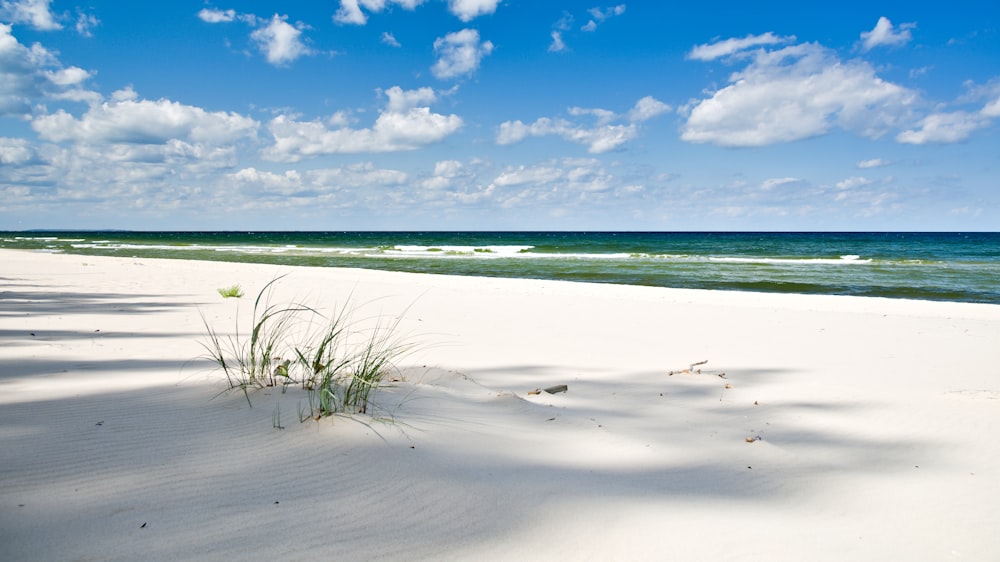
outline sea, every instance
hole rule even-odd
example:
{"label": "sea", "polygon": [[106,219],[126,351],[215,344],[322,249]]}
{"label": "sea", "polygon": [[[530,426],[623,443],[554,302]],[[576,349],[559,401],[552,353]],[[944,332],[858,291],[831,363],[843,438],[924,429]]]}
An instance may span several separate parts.
{"label": "sea", "polygon": [[27,231],[0,233],[0,247],[82,255],[248,262],[321,267],[344,267],[454,275],[542,279],[714,290],[843,295],[1000,304],[1000,233],[914,232],[351,232],[235,232]]}

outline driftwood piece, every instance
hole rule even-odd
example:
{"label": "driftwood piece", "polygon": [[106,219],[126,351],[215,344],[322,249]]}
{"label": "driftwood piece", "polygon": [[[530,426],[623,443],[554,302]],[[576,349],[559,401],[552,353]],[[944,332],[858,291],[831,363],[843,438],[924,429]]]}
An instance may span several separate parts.
{"label": "driftwood piece", "polygon": [[537,388],[535,390],[527,392],[530,395],[537,395],[544,391],[549,394],[552,394],[566,392],[568,391],[568,386],[564,384],[562,385],[557,385],[549,387],[543,389]]}
{"label": "driftwood piece", "polygon": [[[701,368],[696,369],[696,367],[707,364],[709,360],[702,360],[702,361],[691,363],[686,369],[680,370],[672,370],[668,372],[668,376],[672,376],[676,374],[702,374]],[[715,373],[711,373],[721,378],[726,379],[726,372],[717,372]]]}

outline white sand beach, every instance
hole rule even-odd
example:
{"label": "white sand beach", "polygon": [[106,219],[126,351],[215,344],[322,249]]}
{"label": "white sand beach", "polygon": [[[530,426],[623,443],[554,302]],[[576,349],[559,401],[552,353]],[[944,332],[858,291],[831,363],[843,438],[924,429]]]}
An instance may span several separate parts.
{"label": "white sand beach", "polygon": [[[742,293],[191,261],[96,257],[0,250],[0,560],[378,560],[999,560],[1000,543],[1000,306],[887,299]],[[377,393],[374,415],[299,421],[304,392],[271,388],[251,393],[252,408],[205,356],[203,317],[223,334],[248,320],[256,293],[279,275],[273,298],[332,311],[349,299],[360,306],[359,316],[399,317],[399,331],[417,350],[401,359],[398,379]],[[225,300],[215,290],[239,283],[247,295]],[[564,384],[567,392],[529,395],[529,391]]]}

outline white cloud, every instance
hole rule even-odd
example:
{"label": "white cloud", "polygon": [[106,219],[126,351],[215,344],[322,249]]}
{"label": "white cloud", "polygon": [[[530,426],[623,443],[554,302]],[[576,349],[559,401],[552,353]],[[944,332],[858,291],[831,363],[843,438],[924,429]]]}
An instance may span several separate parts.
{"label": "white cloud", "polygon": [[860,169],[868,169],[882,167],[887,166],[892,163],[888,161],[880,158],[876,158],[874,159],[870,159],[857,162],[856,167]]}
{"label": "white cloud", "polygon": [[388,100],[386,111],[392,113],[403,113],[417,107],[432,104],[437,100],[437,96],[433,89],[428,87],[421,88],[414,90],[404,90],[398,86],[393,86],[384,92]]}
{"label": "white cloud", "polygon": [[832,51],[814,43],[807,43],[785,47],[774,51],[760,50],[755,52],[748,66],[730,77],[730,84],[716,91],[708,98],[695,103],[682,130],[682,139],[690,142],[715,144],[725,146],[758,146],[793,141],[824,134],[835,126],[875,139],[906,119],[917,97],[915,93],[877,77],[873,68],[864,61],[840,61]]}
{"label": "white cloud", "polygon": [[234,180],[239,184],[254,186],[255,188],[287,195],[301,190],[303,181],[300,173],[295,170],[290,170],[282,174],[266,171],[261,171],[252,167],[242,169],[230,175],[230,178]]}
{"label": "white cloud", "polygon": [[626,4],[621,4],[616,6],[610,7],[603,9],[596,7],[589,9],[588,12],[593,19],[589,20],[588,23],[581,27],[581,30],[587,32],[592,32],[596,30],[598,24],[602,23],[610,17],[622,15],[626,9]]}
{"label": "white cloud", "polygon": [[835,185],[838,190],[849,190],[868,185],[872,183],[871,179],[859,176],[853,176],[836,183]]}
{"label": "white cloud", "polygon": [[880,17],[872,31],[861,33],[861,47],[863,51],[868,51],[879,46],[898,46],[908,43],[912,38],[910,30],[917,25],[913,23],[904,23],[894,29],[890,20],[885,17]]}
{"label": "white cloud", "polygon": [[57,22],[50,9],[51,0],[1,0],[0,5],[0,17],[13,24],[27,24],[38,30],[46,31],[62,29],[62,25]]}
{"label": "white cloud", "polygon": [[75,28],[79,34],[85,37],[93,37],[92,29],[96,27],[100,24],[100,20],[96,17],[90,14],[79,12]]}
{"label": "white cloud", "polygon": [[669,106],[648,96],[639,100],[626,116],[630,124],[613,124],[622,117],[606,109],[571,108],[567,111],[573,117],[590,116],[595,117],[596,125],[589,127],[563,119],[542,117],[530,124],[526,124],[519,120],[505,122],[500,125],[495,141],[501,145],[508,145],[523,141],[526,137],[557,136],[569,141],[588,146],[589,153],[601,153],[613,150],[638,136],[639,129],[636,123],[648,120],[669,110]]}
{"label": "white cloud", "polygon": [[440,57],[431,69],[433,74],[440,79],[445,79],[476,72],[481,62],[482,58],[490,54],[494,47],[490,41],[480,42],[479,31],[472,29],[466,29],[448,34],[444,37],[436,39],[434,43],[434,51]]}
{"label": "white cloud", "polygon": [[981,114],[988,117],[1000,117],[1000,97],[999,97],[991,101],[986,104],[981,111]]}
{"label": "white cloud", "polygon": [[318,120],[302,122],[286,116],[278,116],[269,123],[268,127],[276,143],[263,151],[263,156],[269,160],[294,162],[310,156],[339,153],[390,152],[413,150],[441,141],[462,127],[462,120],[456,115],[445,115],[434,113],[425,104],[436,102],[436,96],[430,88],[406,91],[394,86],[385,92],[388,98],[387,107],[380,114],[371,128],[353,129],[346,126],[331,129],[328,125]]}
{"label": "white cloud", "polygon": [[64,68],[54,71],[45,71],[44,74],[52,83],[58,86],[71,86],[79,84],[91,77],[90,73],[78,67],[72,67]]}
{"label": "white cloud", "polygon": [[521,165],[516,167],[511,167],[505,170],[494,179],[493,184],[502,187],[515,186],[529,184],[544,184],[552,182],[565,176],[565,171],[559,167],[552,165],[530,166]]}
{"label": "white cloud", "polygon": [[464,166],[461,162],[454,160],[448,160],[444,161],[435,162],[434,175],[439,176],[451,178],[456,177],[462,172]]}
{"label": "white cloud", "polygon": [[202,20],[208,23],[225,23],[234,21],[236,17],[236,13],[234,9],[221,10],[213,8],[204,8],[198,12],[198,17]]}
{"label": "white cloud", "polygon": [[449,10],[463,22],[468,22],[479,16],[494,13],[501,0],[448,0]]}
{"label": "white cloud", "polygon": [[112,92],[111,96],[111,100],[115,102],[134,101],[139,99],[138,93],[130,86],[125,88]]}
{"label": "white cloud", "polygon": [[[358,0],[342,0],[339,8],[333,17],[334,21],[342,24],[363,25],[367,23],[367,17],[361,9],[361,5]],[[384,8],[385,1],[373,2],[363,2],[369,10],[373,10],[374,4],[374,11],[379,11]]]}
{"label": "white cloud", "polygon": [[198,12],[199,19],[208,23],[224,23],[239,21],[251,27],[250,40],[265,57],[268,62],[275,66],[285,66],[304,56],[310,56],[318,53],[303,40],[303,31],[309,27],[299,21],[294,25],[288,23],[288,16],[275,14],[270,18],[261,18],[253,14],[239,13],[232,9],[222,10],[206,7]]}
{"label": "white cloud", "polygon": [[708,44],[697,45],[688,53],[687,58],[695,60],[709,61],[735,54],[757,46],[782,44],[794,41],[795,37],[781,37],[770,32],[759,35],[748,35],[743,38],[732,38]]}
{"label": "white cloud", "polygon": [[550,52],[561,52],[566,51],[567,47],[563,41],[561,32],[557,30],[551,32],[552,43],[549,45],[548,50]]}
{"label": "white cloud", "polygon": [[402,7],[408,10],[413,10],[424,2],[424,0],[341,0],[340,6],[334,15],[333,20],[338,23],[352,25],[365,25],[368,20],[367,16],[362,9],[375,13],[381,12],[389,6],[394,4]]}
{"label": "white cloud", "polygon": [[379,213],[398,208],[410,210],[413,200],[407,200],[404,195],[413,191],[401,189],[411,184],[408,174],[399,170],[380,168],[369,162],[359,162],[339,167],[302,170],[293,169],[279,170],[244,167],[236,171],[220,175],[207,183],[207,189],[187,206],[206,210],[202,215],[212,218],[207,209],[225,208],[229,213],[239,213],[242,218],[249,216],[265,217],[271,227],[279,221],[287,222],[292,216],[294,221],[322,218],[324,223],[332,212],[344,212],[346,217],[360,210],[368,216],[373,212]]}
{"label": "white cloud", "polygon": [[43,139],[55,142],[69,141],[87,144],[99,144],[112,143],[163,145],[173,140],[197,144],[216,145],[233,143],[241,139],[254,137],[259,124],[252,119],[234,113],[208,112],[203,109],[163,99],[157,101],[137,100],[130,89],[112,97],[112,101],[90,107],[86,113],[78,119],[63,110],[34,118],[32,127]]}
{"label": "white cloud", "polygon": [[9,165],[22,165],[31,161],[34,157],[34,150],[25,139],[15,138],[0,137],[0,164]]}
{"label": "white cloud", "polygon": [[593,116],[599,126],[605,125],[617,118],[617,114],[609,110],[597,108],[588,108],[572,107],[568,109],[568,113],[572,116]]}
{"label": "white cloud", "polygon": [[[613,193],[616,183],[615,178],[604,169],[599,160],[591,159],[566,158],[559,160],[552,160],[533,165],[509,166],[496,175],[490,183],[478,192],[455,194],[456,198],[467,203],[488,199],[503,208],[521,207],[556,206],[586,201],[593,202],[604,198]],[[634,186],[624,186],[625,191],[634,190]]]}
{"label": "white cloud", "polygon": [[785,177],[781,178],[772,178],[764,180],[761,185],[761,189],[765,191],[770,191],[782,186],[798,183],[802,181],[800,178],[790,177]]}
{"label": "white cloud", "polygon": [[445,160],[436,162],[432,176],[424,180],[421,184],[424,187],[430,189],[444,189],[452,186],[455,181],[460,178],[467,178],[471,175],[466,169],[464,164],[456,160]]}
{"label": "white cloud", "polygon": [[956,111],[947,113],[935,113],[928,115],[919,121],[917,128],[904,131],[895,136],[898,142],[908,144],[949,143],[960,142],[967,138],[976,130],[990,125],[990,120],[981,113],[975,113],[963,111]]}
{"label": "white cloud", "polygon": [[505,145],[519,142],[530,136],[536,137],[554,135],[579,144],[587,145],[589,153],[603,153],[614,149],[636,137],[638,132],[634,125],[607,125],[590,128],[581,127],[562,119],[540,118],[528,126],[520,121],[505,122],[501,124],[496,140],[498,144]]}
{"label": "white cloud", "polygon": [[304,44],[300,37],[302,33],[300,29],[287,23],[287,16],[280,16],[276,14],[265,27],[258,28],[251,33],[251,39],[255,41],[269,63],[278,66],[287,64],[302,56],[313,54],[315,52]]}
{"label": "white cloud", "polygon": [[380,39],[382,43],[390,46],[397,47],[401,47],[401,45],[396,39],[393,34],[387,32],[383,32]]}
{"label": "white cloud", "polygon": [[319,188],[328,189],[334,186],[340,188],[344,187],[369,189],[373,187],[399,185],[405,184],[409,179],[409,174],[398,170],[379,168],[370,162],[361,162],[338,168],[327,168],[306,172],[306,176],[309,183]]}
{"label": "white cloud", "polygon": [[91,75],[88,71],[75,67],[63,67],[55,55],[37,43],[29,48],[21,44],[11,33],[11,26],[0,23],[0,116],[26,116],[32,111],[32,104],[43,99],[89,101],[99,100],[99,95],[83,88],[83,84]]}
{"label": "white cloud", "polygon": [[663,114],[672,110],[671,106],[657,100],[651,96],[647,96],[640,99],[630,111],[628,117],[631,122],[643,122]]}

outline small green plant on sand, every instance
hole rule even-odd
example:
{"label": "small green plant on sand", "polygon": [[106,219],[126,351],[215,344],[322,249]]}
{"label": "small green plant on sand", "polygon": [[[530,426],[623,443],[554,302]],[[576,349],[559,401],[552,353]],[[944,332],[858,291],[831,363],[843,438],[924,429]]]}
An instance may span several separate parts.
{"label": "small green plant on sand", "polygon": [[270,304],[270,297],[274,284],[282,277],[278,277],[266,284],[255,300],[252,313],[252,323],[249,335],[241,335],[239,317],[237,313],[235,334],[226,337],[220,336],[202,315],[209,340],[203,344],[212,359],[226,375],[231,389],[241,389],[249,400],[248,389],[275,385],[281,376],[288,378],[287,370],[289,363],[282,360],[281,355],[285,345],[289,330],[296,315],[313,310],[308,307],[297,305],[280,306]]}
{"label": "small green plant on sand", "polygon": [[[290,385],[299,385],[306,393],[308,407],[300,411],[300,420],[315,419],[339,413],[368,413],[372,395],[383,383],[389,373],[396,369],[395,362],[413,348],[398,337],[398,319],[391,322],[377,320],[373,328],[363,330],[355,328],[351,318],[351,308],[345,304],[328,319],[312,307],[299,304],[271,305],[272,290],[279,277],[266,284],[254,302],[249,334],[241,334],[238,314],[235,334],[226,336],[219,334],[202,314],[208,338],[202,344],[211,359],[225,375],[231,390],[240,389],[251,406],[250,391],[258,388],[281,386],[284,393]],[[318,324],[322,326],[319,330],[309,328]]]}
{"label": "small green plant on sand", "polygon": [[216,290],[223,298],[240,298],[244,296],[241,286],[239,284],[235,284],[229,287],[223,287]]}
{"label": "small green plant on sand", "polygon": [[344,307],[334,318],[327,329],[317,340],[317,345],[307,350],[296,349],[300,365],[304,370],[303,385],[308,395],[308,413],[300,413],[300,419],[315,418],[337,413],[368,413],[371,395],[380,388],[389,373],[396,370],[396,361],[411,350],[412,346],[398,338],[398,319],[392,322],[378,321],[375,326],[365,331],[351,331]]}

